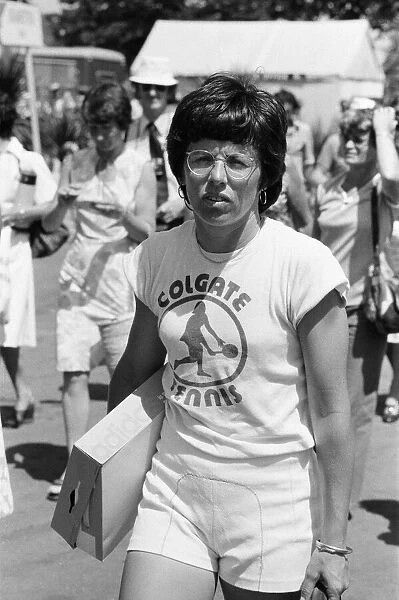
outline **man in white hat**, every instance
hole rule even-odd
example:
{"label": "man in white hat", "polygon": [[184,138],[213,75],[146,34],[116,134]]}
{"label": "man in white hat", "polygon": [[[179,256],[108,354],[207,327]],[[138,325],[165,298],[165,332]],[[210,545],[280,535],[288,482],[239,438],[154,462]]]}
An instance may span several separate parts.
{"label": "man in white hat", "polygon": [[160,57],[143,57],[138,64],[134,63],[131,69],[130,81],[136,86],[136,97],[140,100],[143,110],[142,116],[133,122],[129,130],[127,140],[134,145],[135,149],[141,153],[147,158],[152,160],[157,180],[157,230],[169,229],[183,222],[184,201],[178,194],[177,183],[170,169],[166,153],[166,138],[174,112],[166,111],[170,90],[178,83],[171,71],[168,59]]}

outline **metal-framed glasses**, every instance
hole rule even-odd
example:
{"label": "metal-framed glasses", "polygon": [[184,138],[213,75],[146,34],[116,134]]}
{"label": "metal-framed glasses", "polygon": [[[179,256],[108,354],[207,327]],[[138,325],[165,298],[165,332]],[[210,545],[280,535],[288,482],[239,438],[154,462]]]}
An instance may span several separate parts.
{"label": "metal-framed glasses", "polygon": [[257,166],[257,162],[254,158],[242,153],[233,153],[228,155],[224,158],[215,158],[211,152],[204,150],[193,150],[186,153],[186,160],[188,168],[194,175],[202,177],[207,175],[211,172],[215,165],[216,161],[222,161],[227,175],[233,179],[240,180],[249,178]]}

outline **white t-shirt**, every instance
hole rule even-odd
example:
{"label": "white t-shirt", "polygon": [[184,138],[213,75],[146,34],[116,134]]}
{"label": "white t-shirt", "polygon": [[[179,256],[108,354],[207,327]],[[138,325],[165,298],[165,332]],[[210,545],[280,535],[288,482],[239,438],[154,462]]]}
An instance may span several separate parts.
{"label": "white t-shirt", "polygon": [[296,329],[303,316],[335,287],[344,296],[348,283],[337,261],[323,244],[270,219],[266,219],[259,233],[243,248],[227,254],[214,254],[203,251],[196,241],[194,221],[189,221],[171,231],[154,234],[125,259],[125,272],[137,296],[158,318],[159,335],[168,352],[168,362],[163,381],[166,404],[166,421],[181,440],[203,455],[233,459],[278,455],[310,448],[314,443],[310,424],[303,357]]}

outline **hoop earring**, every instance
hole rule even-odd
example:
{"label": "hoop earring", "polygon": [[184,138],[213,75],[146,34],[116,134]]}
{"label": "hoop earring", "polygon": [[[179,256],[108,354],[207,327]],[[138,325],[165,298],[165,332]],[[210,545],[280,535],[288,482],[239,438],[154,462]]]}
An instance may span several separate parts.
{"label": "hoop earring", "polygon": [[193,210],[188,200],[186,193],[186,186],[184,185],[180,185],[178,188],[178,193],[179,197],[183,199],[185,204],[186,208],[191,211]]}
{"label": "hoop earring", "polygon": [[267,202],[267,190],[265,189],[261,189],[259,193],[259,202],[262,206],[266,206]]}
{"label": "hoop earring", "polygon": [[186,206],[188,210],[193,211],[193,210],[187,198],[185,197],[184,196],[184,200],[185,206]]}

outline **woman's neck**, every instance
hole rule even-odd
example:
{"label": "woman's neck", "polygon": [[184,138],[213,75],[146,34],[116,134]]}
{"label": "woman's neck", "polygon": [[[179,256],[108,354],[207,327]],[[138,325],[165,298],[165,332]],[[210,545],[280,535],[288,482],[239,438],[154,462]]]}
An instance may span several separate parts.
{"label": "woman's neck", "polygon": [[108,152],[99,152],[97,149],[98,158],[99,156],[98,166],[98,170],[102,170],[109,164],[113,163],[116,159],[123,151],[125,146],[125,142],[123,142],[115,148]]}
{"label": "woman's neck", "polygon": [[375,161],[371,161],[360,165],[352,165],[346,175],[344,180],[342,184],[342,188],[347,191],[356,187],[356,188],[360,189],[373,178],[377,171]]}
{"label": "woman's neck", "polygon": [[213,226],[198,219],[195,220],[196,226],[196,233],[197,241],[203,250],[214,253],[226,253],[235,251],[247,245],[257,234],[261,227],[261,220],[258,215],[252,214],[244,224],[238,223],[235,227],[231,225],[225,226]]}

